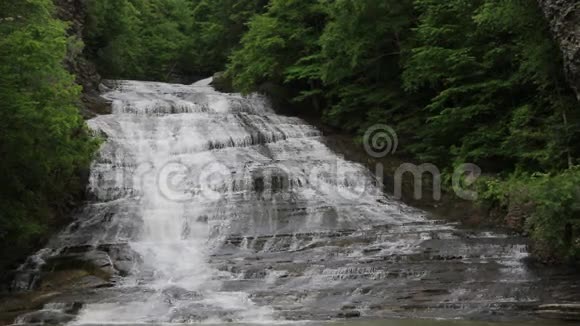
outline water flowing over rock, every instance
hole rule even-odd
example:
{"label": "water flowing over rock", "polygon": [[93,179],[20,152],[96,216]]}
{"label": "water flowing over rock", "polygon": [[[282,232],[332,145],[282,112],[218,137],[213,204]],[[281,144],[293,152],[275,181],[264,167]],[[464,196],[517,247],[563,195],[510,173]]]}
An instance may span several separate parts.
{"label": "water flowing over rock", "polygon": [[561,50],[563,54],[566,73],[572,88],[575,90],[580,101],[580,3],[575,0],[537,0],[550,24],[553,35],[560,45]]}
{"label": "water flowing over rock", "polygon": [[385,196],[373,176],[361,165],[346,161],[328,149],[320,132],[300,119],[275,114],[263,97],[218,93],[209,86],[210,79],[189,85],[128,81],[113,82],[104,97],[112,102],[113,114],[95,117],[88,124],[106,141],[92,167],[89,190],[91,201],[79,212],[76,221],[22,267],[14,288],[51,292],[49,303],[41,310],[18,317],[21,323],[59,323],[71,320],[71,324],[235,322],[260,323],[289,320],[321,320],[364,317],[511,318],[530,315],[541,304],[572,302],[580,297],[580,283],[564,269],[533,268],[526,263],[528,255],[524,239],[488,232],[463,230],[447,222],[430,219],[424,213]]}

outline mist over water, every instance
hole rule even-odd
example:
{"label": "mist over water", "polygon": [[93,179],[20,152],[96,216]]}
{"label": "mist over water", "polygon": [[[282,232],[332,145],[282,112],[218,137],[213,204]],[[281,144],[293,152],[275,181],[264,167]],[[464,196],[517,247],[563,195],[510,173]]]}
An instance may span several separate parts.
{"label": "mist over water", "polygon": [[89,126],[105,140],[101,150],[92,167],[89,188],[91,200],[70,227],[30,260],[21,287],[38,285],[40,266],[66,258],[91,262],[111,275],[109,282],[56,297],[57,304],[44,309],[65,311],[67,304],[83,302],[71,325],[166,323],[228,323],[269,324],[293,321],[314,321],[361,317],[476,318],[494,316],[505,318],[529,314],[532,308],[557,294],[570,295],[579,284],[568,277],[552,283],[560,271],[533,271],[525,263],[528,253],[524,239],[488,232],[459,230],[454,224],[429,219],[422,213],[384,195],[372,174],[361,165],[346,161],[327,147],[320,131],[297,118],[277,115],[263,97],[218,93],[209,86],[210,79],[187,85],[117,80],[104,97],[112,102],[113,114],[90,119]]}

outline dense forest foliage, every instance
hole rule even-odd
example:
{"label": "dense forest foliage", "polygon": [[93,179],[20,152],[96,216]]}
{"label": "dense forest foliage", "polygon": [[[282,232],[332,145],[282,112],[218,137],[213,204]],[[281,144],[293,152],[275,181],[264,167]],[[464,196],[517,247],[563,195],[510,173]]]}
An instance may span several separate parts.
{"label": "dense forest foliage", "polygon": [[70,39],[66,36],[66,24],[53,18],[54,6],[50,0],[19,1],[0,1],[0,151],[2,159],[0,163],[0,256],[6,260],[0,262],[0,268],[12,257],[32,248],[48,233],[49,228],[63,220],[68,207],[83,192],[84,186],[80,179],[82,170],[87,168],[97,143],[91,138],[78,110],[80,87],[74,83],[74,78],[64,68],[62,63],[69,47],[78,45],[78,40]]}
{"label": "dense forest foliage", "polygon": [[[481,204],[504,209],[513,205],[532,206],[524,229],[549,256],[580,258],[580,226],[577,188],[580,126],[577,100],[565,81],[560,54],[535,0],[156,0],[88,0],[83,39],[86,57],[94,61],[103,77],[154,80],[190,80],[224,70],[236,89],[247,94],[269,84],[283,89],[298,111],[318,116],[322,121],[359,137],[374,123],[387,123],[399,133],[403,154],[417,161],[434,163],[448,173],[464,161],[478,164],[486,174],[479,182]],[[79,89],[61,65],[71,47],[79,47],[78,40],[66,36],[66,24],[54,18],[52,0],[13,0],[0,2],[0,99],[2,103],[0,145],[3,154],[1,184],[0,242],[26,240],[40,233],[78,190],[78,171],[87,165],[95,146],[77,112]]]}
{"label": "dense forest foliage", "polygon": [[580,257],[580,221],[576,218],[578,193],[575,183],[580,177],[577,168],[580,147],[576,140],[580,135],[578,102],[565,80],[558,47],[552,39],[541,12],[534,0],[416,0],[412,1],[374,0],[295,1],[272,0],[264,13],[253,17],[248,23],[249,29],[227,63],[227,72],[237,89],[246,92],[258,89],[262,83],[275,83],[294,90],[297,106],[316,110],[327,123],[361,136],[372,124],[385,123],[395,128],[404,143],[401,147],[407,154],[422,162],[434,163],[450,172],[459,164],[470,162],[478,164],[487,176],[479,181],[482,204],[503,208],[532,204],[531,216],[523,228],[537,240],[538,250],[547,256]]}
{"label": "dense forest foliage", "polygon": [[230,53],[239,43],[241,37],[247,30],[246,23],[254,14],[264,9],[267,1],[262,0],[120,0],[89,0],[87,22],[85,29],[86,53],[96,62],[102,75],[108,78],[129,78],[147,80],[167,80],[177,75],[202,76],[210,74],[222,69]]}

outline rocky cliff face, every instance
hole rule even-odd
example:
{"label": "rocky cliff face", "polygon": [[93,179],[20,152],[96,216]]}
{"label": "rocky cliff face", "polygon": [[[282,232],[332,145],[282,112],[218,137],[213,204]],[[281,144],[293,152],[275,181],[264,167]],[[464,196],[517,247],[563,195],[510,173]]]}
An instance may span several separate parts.
{"label": "rocky cliff face", "polygon": [[97,114],[109,113],[109,105],[102,100],[99,95],[99,86],[101,82],[101,78],[95,66],[91,61],[87,59],[82,50],[81,41],[82,40],[86,17],[86,0],[55,0],[54,2],[57,7],[57,16],[61,19],[70,23],[69,34],[78,40],[78,46],[72,46],[69,50],[69,54],[65,63],[69,71],[76,76],[77,83],[83,87],[83,95],[82,97],[83,105],[81,112],[87,119]]}
{"label": "rocky cliff face", "polygon": [[553,33],[556,39],[559,43],[564,57],[566,74],[573,89],[575,90],[580,101],[580,2],[577,0],[538,0],[538,1],[550,24]]}

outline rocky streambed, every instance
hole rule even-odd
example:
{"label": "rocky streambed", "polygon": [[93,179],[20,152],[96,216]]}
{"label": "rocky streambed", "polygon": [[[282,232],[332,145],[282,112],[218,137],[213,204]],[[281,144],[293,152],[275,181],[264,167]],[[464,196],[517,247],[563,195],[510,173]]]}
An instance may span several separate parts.
{"label": "rocky streambed", "polygon": [[74,222],[18,270],[12,288],[16,292],[0,299],[0,319],[7,323],[93,325],[114,324],[207,323],[267,323],[350,320],[423,319],[427,321],[381,321],[380,325],[437,325],[436,319],[547,322],[542,318],[579,319],[580,279],[573,270],[543,266],[530,259],[525,238],[504,233],[469,229],[431,216],[384,194],[367,167],[348,161],[330,149],[321,131],[300,119],[277,115],[263,97],[214,92],[207,80],[191,85],[127,81],[114,82],[103,96],[112,104],[113,114],[90,119],[90,126],[107,140],[92,167],[90,189],[91,199],[78,213]]}

